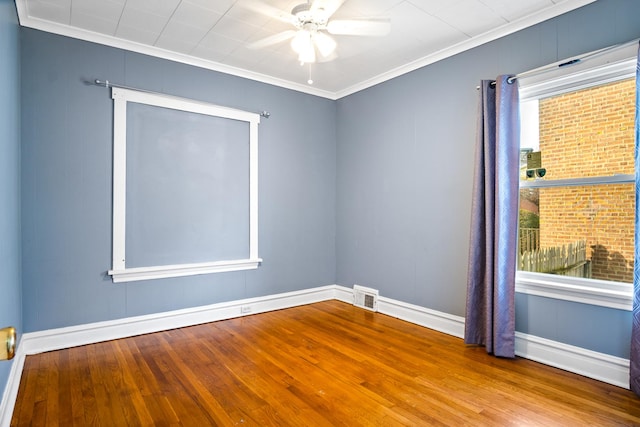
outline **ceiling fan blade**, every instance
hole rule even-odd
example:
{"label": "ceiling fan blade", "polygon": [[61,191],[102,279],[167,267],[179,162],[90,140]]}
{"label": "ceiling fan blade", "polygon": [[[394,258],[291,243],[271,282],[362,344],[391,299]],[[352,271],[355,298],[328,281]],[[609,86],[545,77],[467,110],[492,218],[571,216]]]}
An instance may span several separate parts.
{"label": "ceiling fan blade", "polygon": [[327,20],[341,7],[345,0],[314,0],[311,5],[310,12],[316,13],[320,10],[324,10],[323,15]]}
{"label": "ceiling fan blade", "polygon": [[339,35],[377,36],[383,36],[389,34],[391,26],[389,19],[371,20],[361,20],[355,19],[353,20],[331,20],[327,25],[327,30],[330,34]]}
{"label": "ceiling fan blade", "polygon": [[282,22],[291,24],[295,21],[295,17],[291,14],[287,12],[277,8],[269,5],[257,0],[240,0],[237,4],[242,7],[254,12],[259,13],[268,17],[274,19],[278,20]]}
{"label": "ceiling fan blade", "polygon": [[290,39],[296,35],[297,31],[293,30],[287,30],[265,38],[260,39],[254,42],[247,45],[248,49],[258,49],[273,45],[279,43],[283,42]]}

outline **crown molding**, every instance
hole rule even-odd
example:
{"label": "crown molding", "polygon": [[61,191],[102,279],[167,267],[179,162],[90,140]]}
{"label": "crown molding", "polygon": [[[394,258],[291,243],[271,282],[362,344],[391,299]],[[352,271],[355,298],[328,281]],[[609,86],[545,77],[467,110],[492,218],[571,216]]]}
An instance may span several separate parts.
{"label": "crown molding", "polygon": [[16,0],[19,20],[21,26],[68,37],[156,57],[202,68],[252,80],[325,98],[334,99],[334,93],[320,89],[240,68],[184,54],[179,53],[156,47],[78,28],[29,16],[26,5],[26,0]]}
{"label": "crown molding", "polygon": [[446,48],[343,89],[333,92],[236,67],[159,48],[61,24],[29,16],[25,0],[16,0],[16,4],[20,25],[25,27],[139,53],[169,60],[240,77],[332,100],[336,100],[408,73],[415,70],[500,38],[594,2],[597,0],[572,0],[560,1],[545,9],[521,19],[516,20],[502,26]]}
{"label": "crown molding", "polygon": [[516,20],[497,28],[453,45],[399,67],[398,67],[340,91],[336,92],[336,100],[392,79],[466,51],[506,36],[589,4],[598,0],[568,0],[556,4],[529,16]]}

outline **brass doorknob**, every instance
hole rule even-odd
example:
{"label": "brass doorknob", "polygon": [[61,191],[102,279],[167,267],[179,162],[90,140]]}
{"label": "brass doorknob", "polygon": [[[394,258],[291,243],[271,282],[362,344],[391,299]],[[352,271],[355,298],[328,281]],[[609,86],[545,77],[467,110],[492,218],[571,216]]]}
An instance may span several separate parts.
{"label": "brass doorknob", "polygon": [[0,360],[8,360],[12,359],[15,355],[16,341],[16,331],[14,327],[7,327],[0,330]]}

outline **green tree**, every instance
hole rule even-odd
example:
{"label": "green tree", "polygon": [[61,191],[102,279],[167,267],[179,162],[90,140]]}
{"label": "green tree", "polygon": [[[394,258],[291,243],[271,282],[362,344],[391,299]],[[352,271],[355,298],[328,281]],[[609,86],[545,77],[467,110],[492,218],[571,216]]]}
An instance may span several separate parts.
{"label": "green tree", "polygon": [[535,213],[525,210],[520,209],[519,212],[519,225],[520,229],[529,228],[539,228],[539,215]]}

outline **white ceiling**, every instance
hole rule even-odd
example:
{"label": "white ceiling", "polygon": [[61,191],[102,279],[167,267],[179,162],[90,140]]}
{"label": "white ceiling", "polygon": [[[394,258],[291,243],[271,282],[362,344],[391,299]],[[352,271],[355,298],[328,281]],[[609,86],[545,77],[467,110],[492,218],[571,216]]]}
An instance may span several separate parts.
{"label": "white ceiling", "polygon": [[[367,18],[390,18],[392,31],[384,37],[334,36],[338,44],[336,59],[311,65],[312,86],[306,83],[309,77],[309,65],[301,66],[287,41],[262,49],[250,49],[249,43],[294,27],[259,11],[246,0],[15,0],[21,25],[68,36],[157,56],[249,78],[333,99],[339,98],[428,64],[535,24],[590,3],[596,0],[336,0],[343,4],[332,17],[336,19]],[[286,12],[305,0],[252,0]],[[106,79],[110,76],[95,76]]]}

